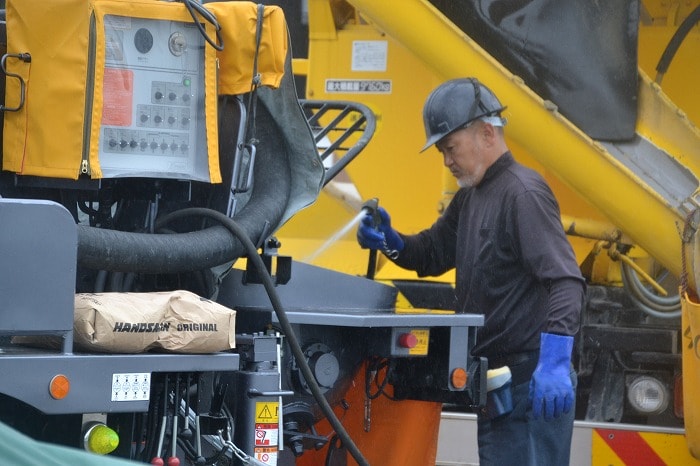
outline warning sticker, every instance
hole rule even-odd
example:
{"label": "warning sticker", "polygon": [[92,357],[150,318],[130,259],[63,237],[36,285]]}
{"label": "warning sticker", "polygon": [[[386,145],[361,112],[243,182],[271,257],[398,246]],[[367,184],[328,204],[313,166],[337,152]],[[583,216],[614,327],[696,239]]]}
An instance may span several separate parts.
{"label": "warning sticker", "polygon": [[116,373],[112,375],[112,382],[111,401],[115,402],[130,401],[145,401],[149,400],[150,390],[150,373]]}
{"label": "warning sticker", "polygon": [[257,402],[256,407],[255,414],[256,412],[255,423],[258,424],[275,424],[279,422],[279,402]]}
{"label": "warning sticker", "polygon": [[103,103],[102,124],[105,125],[126,127],[131,126],[132,118],[133,84],[133,71],[106,67],[104,70],[103,87]]}
{"label": "warning sticker", "polygon": [[278,439],[279,437],[278,432],[279,424],[255,424],[255,446],[278,446]]}
{"label": "warning sticker", "polygon": [[254,447],[254,456],[258,461],[262,462],[267,465],[273,466],[277,466],[277,460],[278,452],[276,447]]}
{"label": "warning sticker", "polygon": [[325,82],[325,89],[326,93],[372,93],[387,94],[391,93],[392,87],[392,81],[390,80],[338,79],[327,79]]}
{"label": "warning sticker", "polygon": [[379,72],[386,71],[387,67],[388,43],[387,41],[359,40],[352,43],[352,63],[351,67],[352,71],[374,71]]}

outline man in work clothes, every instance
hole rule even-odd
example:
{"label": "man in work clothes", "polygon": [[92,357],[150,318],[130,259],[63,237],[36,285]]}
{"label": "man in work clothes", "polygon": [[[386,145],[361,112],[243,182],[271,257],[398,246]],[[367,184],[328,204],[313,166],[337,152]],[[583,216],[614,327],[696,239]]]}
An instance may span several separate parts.
{"label": "man in work clothes", "polygon": [[358,240],[361,246],[382,251],[400,266],[417,272],[419,276],[439,275],[456,267],[457,311],[484,314],[484,325],[478,331],[473,356],[489,358],[489,369],[509,365],[512,375],[513,411],[495,419],[485,412],[478,413],[478,444],[481,465],[568,465],[573,428],[576,378],[571,366],[571,354],[585,292],[585,284],[572,249],[562,228],[558,203],[544,179],[536,172],[515,161],[504,139],[503,106],[488,88],[472,77],[447,81],[435,89],[426,100],[423,112],[427,141],[423,150],[435,145],[444,158],[444,164],[457,180],[460,188],[445,211],[432,226],[414,235],[403,235],[391,227],[390,217],[384,209],[378,208],[381,224],[377,227],[368,214],[358,227]]}

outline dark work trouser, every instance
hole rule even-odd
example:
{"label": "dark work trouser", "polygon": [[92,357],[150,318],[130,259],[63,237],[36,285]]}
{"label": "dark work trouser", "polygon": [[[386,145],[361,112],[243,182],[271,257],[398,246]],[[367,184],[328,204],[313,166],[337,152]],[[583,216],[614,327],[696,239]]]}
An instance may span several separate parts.
{"label": "dark work trouser", "polygon": [[[533,419],[531,406],[528,400],[530,380],[513,387],[513,411],[507,416],[492,422],[478,415],[478,439],[480,466],[567,466],[569,462],[575,410],[575,403],[570,412],[547,422],[541,415],[537,420]],[[572,385],[576,388],[576,374],[572,369],[571,373]]]}

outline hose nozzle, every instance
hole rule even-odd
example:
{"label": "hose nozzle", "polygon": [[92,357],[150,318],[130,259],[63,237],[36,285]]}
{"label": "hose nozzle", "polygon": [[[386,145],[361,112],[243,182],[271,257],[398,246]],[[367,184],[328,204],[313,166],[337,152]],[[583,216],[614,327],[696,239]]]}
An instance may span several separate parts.
{"label": "hose nozzle", "polygon": [[[381,217],[378,211],[378,198],[373,198],[366,201],[363,205],[361,210],[371,215],[372,221],[372,225],[375,230],[378,230],[381,223]],[[367,274],[367,278],[374,279],[376,270],[377,254],[376,249],[370,249]]]}
{"label": "hose nozzle", "polygon": [[373,198],[366,201],[362,206],[362,210],[368,212],[372,217],[372,224],[375,229],[377,229],[381,223],[381,219],[380,215],[378,211],[378,202],[379,202],[378,198]]}

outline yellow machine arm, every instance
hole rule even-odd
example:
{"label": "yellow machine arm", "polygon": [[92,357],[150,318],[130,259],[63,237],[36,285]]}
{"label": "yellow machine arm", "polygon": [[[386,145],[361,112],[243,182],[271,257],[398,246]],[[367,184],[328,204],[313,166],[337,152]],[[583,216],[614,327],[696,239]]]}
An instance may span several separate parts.
{"label": "yellow machine arm", "polygon": [[[434,74],[434,82],[420,82],[424,75],[416,72],[416,86],[412,98],[420,103],[425,96],[419,92],[432,87],[442,80],[470,75],[486,82],[507,105],[504,115],[509,120],[507,135],[511,144],[525,157],[529,157],[566,189],[570,190],[620,231],[633,244],[640,247],[673,275],[680,278],[687,272],[689,291],[696,290],[700,275],[700,247],[695,233],[700,222],[697,212],[700,205],[700,133],[683,110],[649,76],[648,56],[656,56],[657,43],[667,41],[656,30],[640,31],[640,58],[635,135],[629,142],[606,142],[594,140],[561,114],[554,103],[543,99],[500,63],[428,1],[309,0],[311,47],[323,47],[322,43],[341,42],[341,35],[358,38],[357,27],[368,24],[377,30],[377,41],[386,36],[402,46],[391,50],[396,54],[408,52],[405,61],[422,65]],[[685,419],[687,437],[691,452],[700,458],[700,399],[690,388],[700,383],[700,308],[690,299],[682,299],[683,313],[682,329]],[[662,4],[642,2],[641,21],[646,25],[657,24],[648,17],[661,15]],[[381,125],[389,126],[391,107],[378,97],[380,129],[376,144],[382,145]],[[320,97],[319,77],[316,66],[309,66],[309,89]],[[667,14],[668,29],[681,14],[677,9]],[[387,166],[400,170],[382,159],[374,162],[380,170]],[[390,192],[383,203],[400,212],[400,207],[394,207]],[[319,22],[335,22],[337,29],[319,27]],[[395,149],[395,141],[388,141],[384,147]],[[411,208],[418,212],[420,200],[416,200]],[[689,65],[679,64],[687,75]],[[622,260],[631,264],[628,257],[617,257]],[[376,192],[376,181],[370,188]],[[396,94],[402,92],[396,84]],[[396,95],[392,103],[401,100]],[[414,136],[405,132],[408,140]]]}

